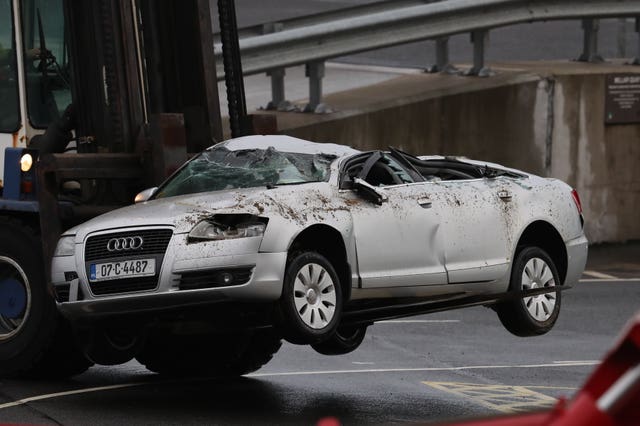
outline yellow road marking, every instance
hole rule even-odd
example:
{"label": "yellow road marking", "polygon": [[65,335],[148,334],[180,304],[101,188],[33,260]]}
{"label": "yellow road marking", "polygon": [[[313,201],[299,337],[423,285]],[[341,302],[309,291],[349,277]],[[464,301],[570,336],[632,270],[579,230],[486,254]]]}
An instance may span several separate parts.
{"label": "yellow road marking", "polygon": [[514,413],[528,411],[538,408],[549,408],[555,404],[556,399],[547,395],[532,390],[523,386],[492,385],[449,382],[429,382],[427,381],[422,383],[439,390],[459,396],[491,409],[505,413]]}

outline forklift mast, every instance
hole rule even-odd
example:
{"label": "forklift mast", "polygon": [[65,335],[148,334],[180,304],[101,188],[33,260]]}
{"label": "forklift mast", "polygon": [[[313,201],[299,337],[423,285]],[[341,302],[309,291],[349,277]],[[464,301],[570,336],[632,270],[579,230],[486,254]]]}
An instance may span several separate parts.
{"label": "forklift mast", "polygon": [[[144,188],[156,185],[180,166],[188,157],[188,153],[196,153],[223,139],[214,59],[210,8],[208,0],[133,0],[64,0],[65,19],[67,23],[72,107],[61,119],[73,118],[78,155],[49,153],[40,156],[38,167],[38,199],[44,251],[47,267],[58,237],[64,229],[122,205],[130,204],[135,194]],[[65,181],[77,181],[82,185],[72,205],[61,204],[61,189]]]}
{"label": "forklift mast", "polygon": [[[102,213],[132,203],[137,192],[159,184],[191,155],[223,139],[221,122],[209,0],[0,0],[0,164],[0,223],[0,303],[0,320],[0,377],[20,375],[63,377],[83,371],[91,364],[79,346],[69,325],[57,312],[49,277],[50,263],[59,237],[64,230]],[[252,132],[253,119],[246,116],[233,0],[218,0],[221,30],[225,35],[225,56],[230,112],[234,122],[233,137]]]}
{"label": "forklift mast", "polygon": [[149,125],[156,120],[162,120],[162,114],[183,114],[185,138],[187,152],[197,152],[211,145],[213,140],[221,140],[222,136],[215,67],[212,51],[213,46],[209,4],[208,0],[165,0],[161,2],[150,0],[127,1],[123,0],[65,0],[65,8],[68,25],[72,72],[72,95],[77,113],[77,135],[83,147],[79,152],[135,153],[137,143],[148,137]]}

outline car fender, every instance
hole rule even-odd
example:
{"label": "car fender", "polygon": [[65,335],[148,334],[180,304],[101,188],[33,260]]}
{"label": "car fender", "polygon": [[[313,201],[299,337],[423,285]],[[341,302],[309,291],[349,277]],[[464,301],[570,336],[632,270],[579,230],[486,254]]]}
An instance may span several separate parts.
{"label": "car fender", "polygon": [[270,201],[264,204],[264,210],[261,215],[270,219],[260,247],[260,252],[287,252],[294,240],[305,230],[315,225],[323,225],[331,227],[341,234],[346,248],[349,262],[354,259],[355,247],[353,240],[353,224],[349,208],[336,197],[336,193],[326,184],[318,184],[304,191],[280,191],[269,196]]}

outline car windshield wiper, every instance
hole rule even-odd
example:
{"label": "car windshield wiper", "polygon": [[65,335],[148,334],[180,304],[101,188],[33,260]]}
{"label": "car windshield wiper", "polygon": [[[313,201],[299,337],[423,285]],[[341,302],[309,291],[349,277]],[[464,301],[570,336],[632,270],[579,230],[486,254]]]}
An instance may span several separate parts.
{"label": "car windshield wiper", "polygon": [[267,189],[271,189],[276,188],[282,186],[286,186],[299,185],[308,183],[312,183],[321,182],[319,181],[300,181],[296,182],[287,182],[267,183],[266,185]]}

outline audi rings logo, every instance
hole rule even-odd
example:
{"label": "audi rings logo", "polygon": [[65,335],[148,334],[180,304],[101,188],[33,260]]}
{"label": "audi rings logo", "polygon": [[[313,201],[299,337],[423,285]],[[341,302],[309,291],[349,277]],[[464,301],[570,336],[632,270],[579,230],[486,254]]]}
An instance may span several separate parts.
{"label": "audi rings logo", "polygon": [[107,250],[110,252],[114,252],[132,250],[136,250],[141,248],[144,241],[141,236],[135,236],[131,237],[115,238],[109,240],[107,244]]}

